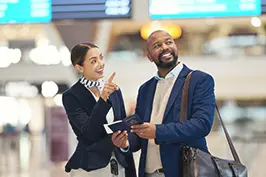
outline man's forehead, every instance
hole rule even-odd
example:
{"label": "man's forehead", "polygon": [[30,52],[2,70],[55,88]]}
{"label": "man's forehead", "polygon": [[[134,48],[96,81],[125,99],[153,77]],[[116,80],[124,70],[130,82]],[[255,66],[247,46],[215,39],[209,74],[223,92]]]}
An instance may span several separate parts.
{"label": "man's forehead", "polygon": [[170,39],[168,38],[172,39],[172,36],[170,35],[166,32],[162,31],[157,31],[159,32],[155,32],[150,35],[147,41],[148,43],[152,43],[151,44],[156,42],[159,41],[167,39]]}

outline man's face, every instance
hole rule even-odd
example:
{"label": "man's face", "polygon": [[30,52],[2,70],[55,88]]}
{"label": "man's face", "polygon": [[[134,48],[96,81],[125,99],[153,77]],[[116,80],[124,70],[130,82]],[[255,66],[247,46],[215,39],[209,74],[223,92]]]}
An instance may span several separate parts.
{"label": "man's face", "polygon": [[176,44],[174,42],[173,38],[168,33],[161,31],[160,32],[156,32],[151,35],[153,36],[150,36],[147,42],[148,53],[147,55],[150,61],[154,62],[159,68],[171,68],[176,65],[178,58],[178,53]]}

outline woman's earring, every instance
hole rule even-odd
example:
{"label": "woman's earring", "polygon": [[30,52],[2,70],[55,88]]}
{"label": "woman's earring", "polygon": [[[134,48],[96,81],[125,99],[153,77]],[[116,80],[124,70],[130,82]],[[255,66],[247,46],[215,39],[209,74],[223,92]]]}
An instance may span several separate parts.
{"label": "woman's earring", "polygon": [[83,72],[84,72],[82,67],[79,68],[81,73],[83,74]]}

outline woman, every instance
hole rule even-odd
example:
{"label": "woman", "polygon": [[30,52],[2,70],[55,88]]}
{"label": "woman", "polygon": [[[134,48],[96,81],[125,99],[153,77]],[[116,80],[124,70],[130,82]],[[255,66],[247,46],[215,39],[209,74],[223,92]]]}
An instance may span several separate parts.
{"label": "woman", "polygon": [[63,104],[69,119],[70,124],[77,138],[78,142],[77,148],[65,167],[66,172],[71,172],[71,177],[110,177],[114,176],[123,177],[136,177],[134,162],[132,154],[125,155],[116,147],[112,144],[111,136],[106,133],[103,125],[126,117],[123,99],[121,92],[117,86],[112,81],[115,75],[114,73],[105,83],[102,79],[104,72],[104,62],[103,55],[95,44],[87,43],[81,43],[83,44],[78,44],[71,50],[71,61],[76,70],[82,74],[81,79],[76,82],[71,88],[64,92],[63,97]]}

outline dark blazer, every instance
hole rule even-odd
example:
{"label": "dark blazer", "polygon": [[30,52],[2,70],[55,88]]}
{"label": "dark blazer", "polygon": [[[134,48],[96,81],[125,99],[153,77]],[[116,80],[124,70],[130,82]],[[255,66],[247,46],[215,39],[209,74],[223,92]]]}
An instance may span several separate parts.
{"label": "dark blazer", "polygon": [[[193,147],[198,148],[208,153],[208,150],[205,138],[209,133],[211,129],[214,117],[215,104],[214,85],[214,80],[210,75],[200,71],[194,71],[192,75],[189,88],[188,109],[188,120],[183,123],[179,123],[182,90],[186,77],[191,70],[185,64],[174,85],[170,95],[164,115],[162,124],[156,125],[156,136],[155,143],[160,146],[160,154],[163,168],[166,177],[180,177],[180,143],[183,143]],[[149,122],[152,110],[152,107],[157,81],[154,77],[141,86],[138,93],[136,112],[145,122]],[[148,140],[139,138],[135,135],[131,135],[129,138],[130,144],[130,150],[134,152],[141,149],[141,153],[139,169],[139,177],[144,177]]]}
{"label": "dark blazer", "polygon": [[87,90],[79,81],[63,93],[63,104],[65,109],[68,116],[69,122],[76,136],[77,136],[78,144],[74,153],[67,163],[65,167],[65,171],[69,172],[73,169],[81,168],[87,171],[89,171],[102,168],[107,166],[110,160],[113,150],[115,153],[116,157],[121,165],[125,168],[126,173],[126,177],[136,177],[135,167],[133,158],[132,153],[122,154],[118,148],[114,146],[111,139],[111,135],[107,134],[103,126],[103,124],[107,123],[106,116],[112,106],[114,113],[114,119],[117,120],[125,118],[126,116],[122,94],[120,90],[113,92],[106,103],[101,97],[97,103],[89,90]]}

